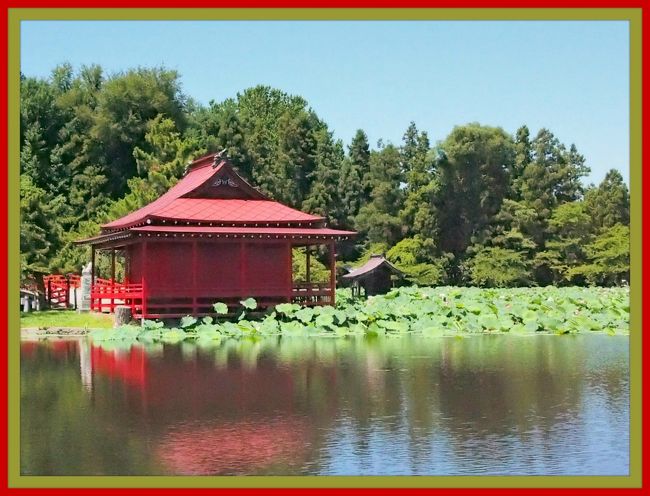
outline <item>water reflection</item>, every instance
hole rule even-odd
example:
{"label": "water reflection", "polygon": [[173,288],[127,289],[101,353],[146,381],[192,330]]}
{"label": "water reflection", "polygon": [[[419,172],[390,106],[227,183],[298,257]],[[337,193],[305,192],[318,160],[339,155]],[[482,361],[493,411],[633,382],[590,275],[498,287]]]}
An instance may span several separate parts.
{"label": "water reflection", "polygon": [[299,339],[230,340],[208,346],[110,343],[97,347],[86,339],[21,342],[21,466],[24,474],[178,474],[201,475],[259,474],[426,474],[435,475],[514,474],[617,475],[629,473],[629,425],[628,337],[590,336],[488,336],[463,339],[388,338],[384,339]]}

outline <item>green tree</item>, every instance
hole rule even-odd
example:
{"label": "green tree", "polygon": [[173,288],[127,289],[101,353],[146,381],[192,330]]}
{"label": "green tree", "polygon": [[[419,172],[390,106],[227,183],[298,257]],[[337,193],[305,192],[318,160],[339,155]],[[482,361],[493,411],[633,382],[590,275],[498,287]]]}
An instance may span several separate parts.
{"label": "green tree", "polygon": [[368,203],[370,198],[370,153],[369,146],[365,132],[359,128],[348,147],[348,155],[341,164],[338,188],[340,201],[338,217],[343,227],[353,227],[354,218],[359,212],[362,206]]}
{"label": "green tree", "polygon": [[584,201],[577,201],[563,204],[554,210],[549,222],[549,231],[550,235],[543,250],[535,255],[535,264],[538,275],[538,279],[542,282],[549,282],[555,284],[563,284],[581,282],[574,279],[576,273],[573,269],[583,264],[585,259],[584,247],[590,240],[591,233],[589,216],[585,211]]}
{"label": "green tree", "polygon": [[470,256],[484,247],[499,247],[515,251],[529,259],[537,248],[533,234],[538,225],[537,220],[537,214],[534,209],[527,206],[522,202],[508,199],[504,199],[500,210],[491,220],[486,228],[473,238],[475,244],[467,248]]}
{"label": "green tree", "polygon": [[466,262],[466,269],[468,273],[470,282],[475,285],[487,287],[507,287],[527,285],[531,284],[531,272],[529,263],[523,254],[514,250],[498,247],[481,247],[473,257]]}
{"label": "green tree", "polygon": [[586,209],[592,220],[594,227],[598,229],[611,227],[617,224],[621,224],[625,225],[629,224],[629,194],[627,186],[624,182],[620,173],[615,170],[610,170],[598,187],[589,189],[585,194],[585,201]]}
{"label": "green tree", "polygon": [[342,225],[345,221],[345,213],[341,207],[341,201],[339,187],[341,167],[345,157],[342,142],[334,140],[331,132],[324,128],[316,133],[315,168],[310,178],[311,182],[311,191],[302,206],[306,211],[329,218],[330,222],[336,225]]}
{"label": "green tree", "polygon": [[135,147],[146,148],[145,136],[153,120],[160,114],[172,119],[180,130],[184,129],[185,117],[183,109],[184,97],[181,92],[178,73],[170,70],[141,68],[112,76],[104,82],[98,96],[90,137],[93,143],[98,149],[95,156],[100,156],[107,180],[106,184],[107,192],[111,197],[119,197],[126,192],[128,179],[138,174],[133,151]]}
{"label": "green tree", "polygon": [[519,194],[525,203],[538,211],[540,219],[548,219],[556,206],[560,203],[574,201],[581,198],[583,190],[580,180],[590,171],[584,164],[584,157],[578,153],[573,144],[568,151],[548,129],[541,129],[536,136],[532,143],[532,161],[525,167],[519,182]]}
{"label": "green tree", "polygon": [[515,152],[516,152],[512,174],[512,180],[514,184],[517,184],[524,171],[531,161],[532,157],[532,148],[530,138],[530,133],[529,129],[525,124],[517,130],[515,137]]}
{"label": "green tree", "polygon": [[55,268],[51,262],[51,253],[59,247],[59,233],[56,221],[58,208],[62,202],[63,198],[53,198],[44,190],[35,185],[30,175],[22,174],[20,180],[20,214],[21,220],[20,241],[21,263],[21,274],[24,278],[31,274],[46,273]]}
{"label": "green tree", "polygon": [[446,256],[436,257],[436,248],[432,239],[423,237],[416,235],[415,237],[402,239],[386,253],[387,259],[396,265],[395,266],[404,272],[410,281],[420,285],[438,285],[446,283],[447,279],[446,269],[450,258]]}
{"label": "green tree", "polygon": [[630,274],[629,257],[630,236],[629,227],[621,224],[615,224],[604,229],[590,244],[586,245],[584,249],[588,263],[571,269],[572,275],[585,277],[589,283],[603,285],[619,285],[629,281]]}
{"label": "green tree", "polygon": [[372,152],[370,158],[370,164],[369,183],[371,187],[370,203],[362,206],[358,214],[355,218],[355,227],[371,242],[385,242],[392,246],[402,237],[402,225],[399,218],[399,213],[403,200],[403,191],[400,187],[402,180],[402,173],[400,165],[401,157],[398,149],[392,145],[388,145],[381,149]]}
{"label": "green tree", "polygon": [[439,213],[440,247],[443,251],[452,253],[457,257],[463,254],[469,245],[473,236],[482,230],[499,210],[504,199],[508,193],[510,173],[514,159],[514,144],[512,138],[500,128],[489,127],[475,123],[464,126],[457,126],[440,146],[444,157],[439,161],[440,179],[440,194],[437,207]]}
{"label": "green tree", "polygon": [[402,159],[402,168],[406,179],[404,207],[400,213],[401,220],[407,230],[407,234],[411,236],[417,234],[433,239],[437,236],[437,211],[435,205],[435,200],[439,193],[439,184],[435,172],[435,163],[434,154],[430,149],[429,139],[425,132],[419,133],[414,123],[412,122],[403,137],[404,142],[401,149]]}

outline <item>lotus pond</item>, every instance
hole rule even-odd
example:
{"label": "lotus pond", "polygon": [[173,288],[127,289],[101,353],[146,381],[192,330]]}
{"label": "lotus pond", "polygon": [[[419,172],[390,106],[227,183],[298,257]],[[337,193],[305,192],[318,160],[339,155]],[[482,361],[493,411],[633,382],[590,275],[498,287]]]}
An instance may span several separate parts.
{"label": "lotus pond", "polygon": [[248,298],[234,311],[217,302],[214,316],[198,319],[187,315],[174,327],[165,328],[162,322],[95,331],[81,338],[23,339],[21,345],[21,472],[26,475],[625,475],[629,473],[629,296],[627,288],[535,288],[496,290],[410,287],[366,300],[352,300],[348,292],[339,290],[337,306],[310,309],[284,304],[254,317],[257,302]]}
{"label": "lotus pond", "polygon": [[433,337],[486,333],[532,334],[537,333],[565,334],[583,332],[604,332],[610,334],[629,334],[629,288],[559,288],[555,287],[535,288],[491,289],[449,287],[428,288],[406,287],[393,290],[387,294],[358,300],[352,300],[349,290],[338,290],[336,307],[323,307],[303,308],[294,304],[281,304],[257,318],[249,318],[249,313],[256,310],[257,302],[251,298],[242,301],[237,318],[222,316],[233,311],[220,302],[214,305],[215,315],[200,319],[190,316],[181,319],[178,327],[166,328],[162,322],[145,321],[142,325],[92,331],[92,338],[96,341],[117,340],[151,342],[161,341],[173,342],[191,339],[203,344],[229,337],[282,335],[287,336],[328,336],[404,334],[414,334]]}

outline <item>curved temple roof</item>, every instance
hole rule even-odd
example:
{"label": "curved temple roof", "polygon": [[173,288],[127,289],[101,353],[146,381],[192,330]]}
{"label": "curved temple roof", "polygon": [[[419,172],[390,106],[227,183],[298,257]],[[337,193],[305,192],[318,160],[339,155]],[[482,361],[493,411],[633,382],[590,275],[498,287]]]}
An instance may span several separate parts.
{"label": "curved temple roof", "polygon": [[244,180],[221,153],[202,156],[190,164],[184,177],[175,185],[153,202],[121,218],[103,225],[101,234],[76,243],[102,244],[136,236],[185,236],[273,238],[278,237],[296,239],[337,239],[355,236],[355,232],[329,229],[325,227],[325,218],[306,213],[282,204],[267,197]]}
{"label": "curved temple roof", "polygon": [[217,154],[211,154],[195,161],[190,165],[187,174],[174,186],[155,201],[123,217],[101,226],[103,230],[118,230],[153,222],[171,223],[182,221],[213,223],[309,223],[322,222],[324,218],[296,210],[266,197],[250,185],[236,172],[228,161]]}

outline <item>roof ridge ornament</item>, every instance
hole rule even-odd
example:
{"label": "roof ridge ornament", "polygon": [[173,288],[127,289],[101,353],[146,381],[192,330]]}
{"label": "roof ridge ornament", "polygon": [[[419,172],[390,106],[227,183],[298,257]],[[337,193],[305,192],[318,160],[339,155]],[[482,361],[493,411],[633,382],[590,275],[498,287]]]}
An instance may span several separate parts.
{"label": "roof ridge ornament", "polygon": [[222,161],[228,161],[229,163],[229,159],[226,153],[227,152],[227,148],[223,148],[222,150],[214,154],[214,157],[212,167],[213,169],[217,167]]}
{"label": "roof ridge ornament", "polygon": [[189,171],[191,166],[194,162],[193,160],[190,160],[186,165],[183,172],[183,177],[187,175],[188,171]]}

